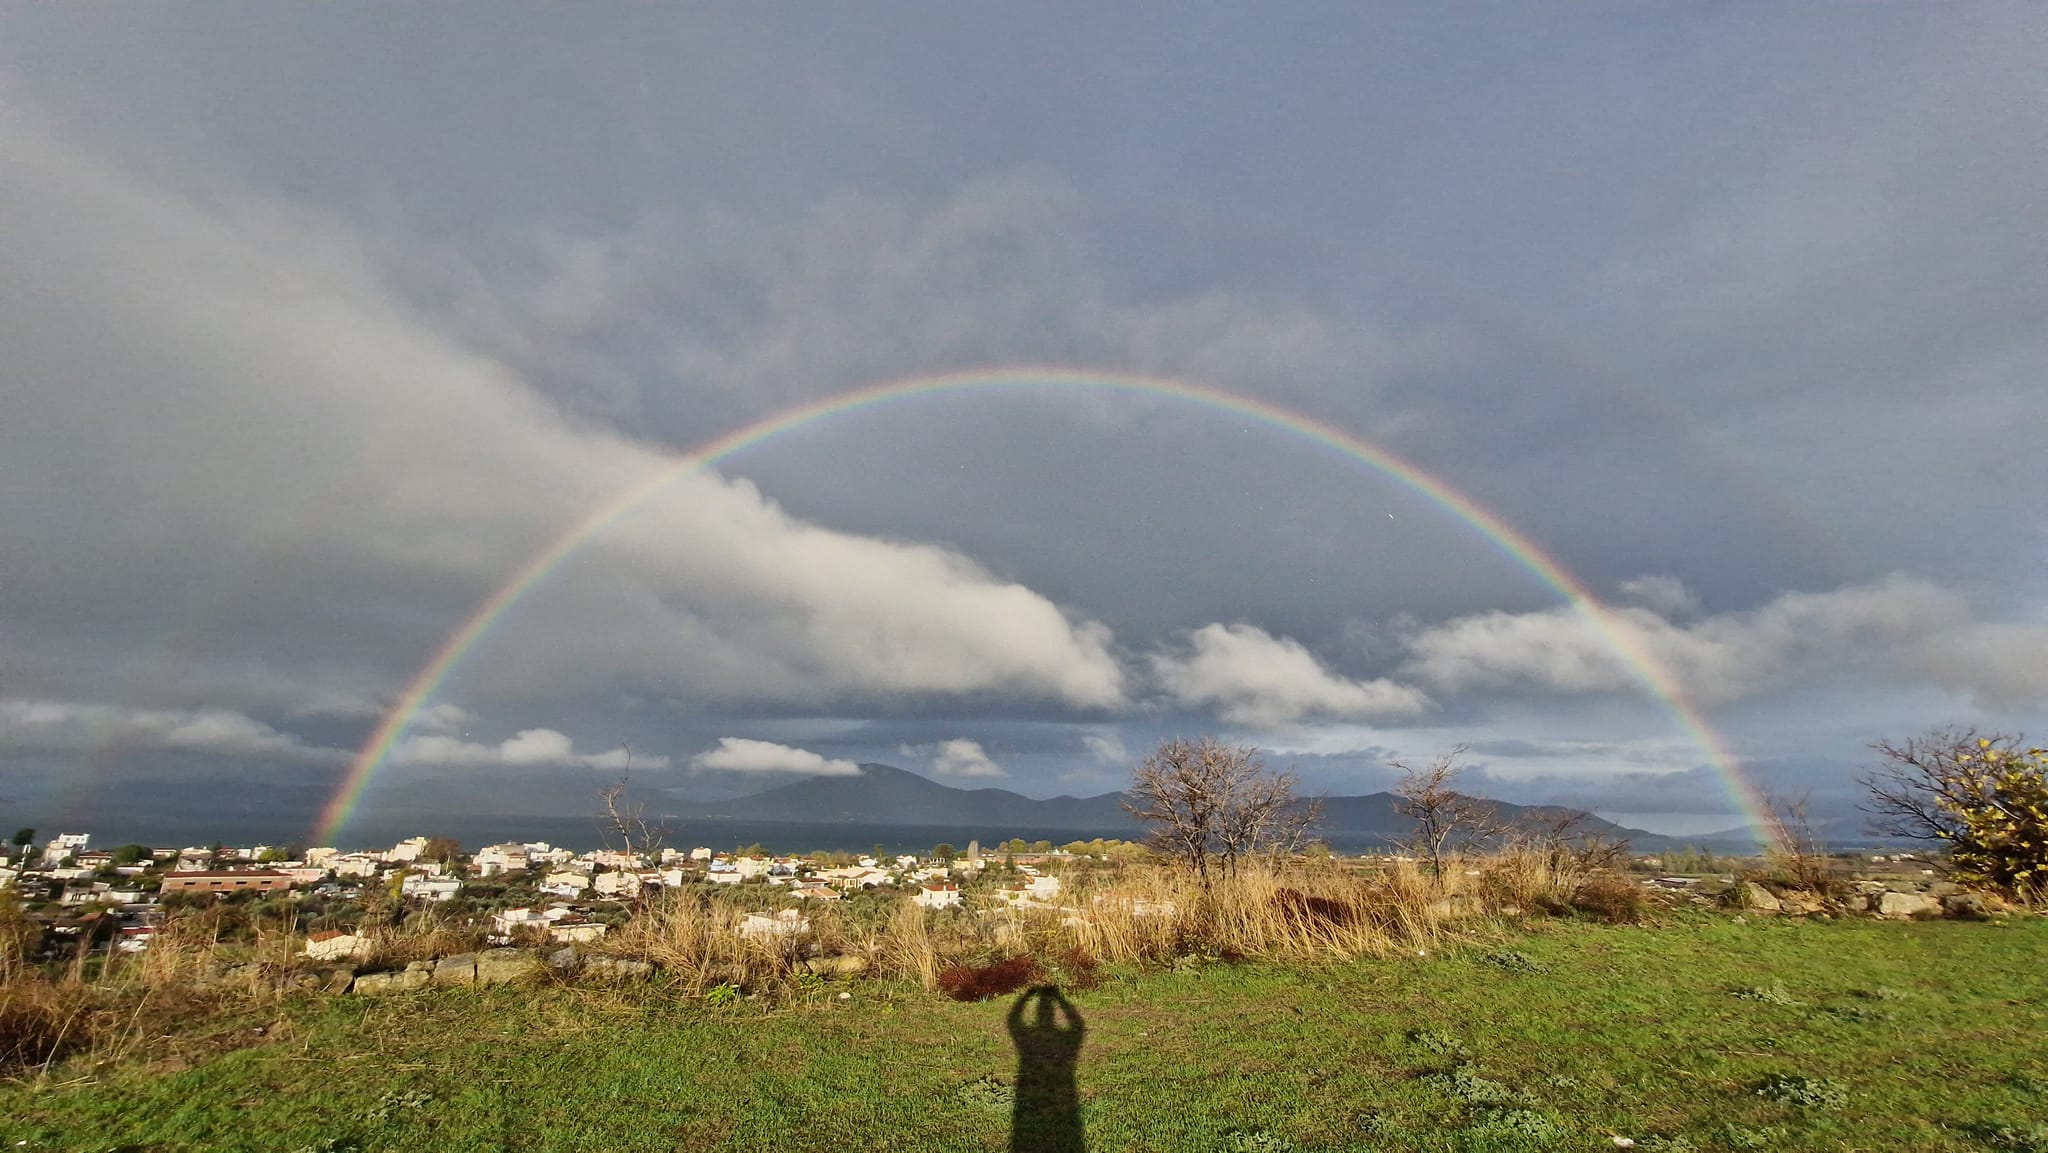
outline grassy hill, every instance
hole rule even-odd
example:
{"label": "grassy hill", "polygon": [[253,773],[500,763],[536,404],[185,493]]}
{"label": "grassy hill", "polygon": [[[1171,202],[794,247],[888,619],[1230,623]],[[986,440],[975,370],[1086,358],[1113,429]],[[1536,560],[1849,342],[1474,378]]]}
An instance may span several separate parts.
{"label": "grassy hill", "polygon": [[[1999,923],[1753,920],[1675,912],[1653,928],[1542,921],[1525,933],[1412,956],[1303,968],[1201,962],[1118,974],[1099,989],[1070,995],[1085,1027],[1073,1079],[1088,1148],[1096,1150],[1612,1150],[1621,1136],[1643,1149],[2022,1151],[2048,1149],[2048,970],[2048,919],[2023,916]],[[649,986],[430,991],[392,998],[304,999],[257,1018],[207,1019],[108,1068],[60,1067],[43,1087],[0,1087],[0,1147],[34,1150],[997,1150],[1009,1148],[1020,1056],[1006,1027],[1007,1003],[954,1004],[905,985],[823,983],[794,1003],[709,1004]],[[1047,1148],[1058,1127],[1023,1136],[1015,1148]]]}

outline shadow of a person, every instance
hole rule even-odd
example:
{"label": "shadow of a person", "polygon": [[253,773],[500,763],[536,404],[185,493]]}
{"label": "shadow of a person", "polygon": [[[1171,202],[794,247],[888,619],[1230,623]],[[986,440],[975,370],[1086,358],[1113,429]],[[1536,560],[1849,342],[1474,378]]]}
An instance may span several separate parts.
{"label": "shadow of a person", "polygon": [[[1075,1068],[1085,1032],[1082,1016],[1055,986],[1038,986],[1020,995],[1008,1013],[1008,1028],[1019,1053],[1010,1148],[1013,1153],[1086,1153]],[[1028,1012],[1035,1000],[1035,1013]]]}

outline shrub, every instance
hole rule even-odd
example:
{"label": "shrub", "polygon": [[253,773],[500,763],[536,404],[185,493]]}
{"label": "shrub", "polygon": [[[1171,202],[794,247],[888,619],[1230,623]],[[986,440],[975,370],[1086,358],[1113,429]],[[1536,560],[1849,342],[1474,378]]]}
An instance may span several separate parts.
{"label": "shrub", "polygon": [[1989,1147],[2002,1153],[2048,1153],[2048,1125],[2033,1124],[2009,1125],[1989,1123],[1973,1127],[1975,1134]]}
{"label": "shrub", "polygon": [[2019,736],[1978,736],[1974,730],[1941,729],[1899,744],[1880,742],[1875,747],[1885,764],[1861,781],[1869,792],[1873,832],[1947,844],[1950,871],[1962,882],[1981,885],[2026,901],[2048,888],[2048,748],[2028,747]]}
{"label": "shrub", "polygon": [[1535,1103],[1527,1096],[1503,1083],[1483,1076],[1471,1064],[1460,1064],[1447,1071],[1425,1076],[1422,1080],[1426,1084],[1469,1105],[1525,1109]]}
{"label": "shrub", "polygon": [[1603,873],[1588,878],[1577,887],[1570,899],[1572,909],[1610,924],[1634,924],[1641,921],[1647,907],[1647,900],[1642,887],[1624,877]]}
{"label": "shrub", "polygon": [[1768,986],[1752,986],[1740,987],[1731,991],[1731,995],[1741,999],[1781,1006],[1799,1006],[1805,1003],[1793,997],[1782,982],[1776,982]]}
{"label": "shrub", "polygon": [[1504,949],[1490,952],[1480,956],[1482,962],[1510,972],[1523,973],[1538,973],[1543,971],[1543,966],[1521,951]]}
{"label": "shrub", "polygon": [[940,972],[937,980],[940,991],[957,1001],[978,1001],[1019,991],[1033,984],[1040,977],[1040,967],[1035,959],[1026,954],[1004,959],[985,966],[955,965]]}
{"label": "shrub", "polygon": [[1805,1108],[1825,1110],[1840,1109],[1848,1104],[1849,1096],[1846,1087],[1830,1079],[1791,1074],[1775,1074],[1761,1082],[1754,1091],[1756,1095],[1784,1104]]}
{"label": "shrub", "polygon": [[1273,896],[1273,904],[1293,927],[1350,926],[1357,919],[1357,911],[1350,903],[1333,898],[1309,895],[1290,887],[1279,889]]}

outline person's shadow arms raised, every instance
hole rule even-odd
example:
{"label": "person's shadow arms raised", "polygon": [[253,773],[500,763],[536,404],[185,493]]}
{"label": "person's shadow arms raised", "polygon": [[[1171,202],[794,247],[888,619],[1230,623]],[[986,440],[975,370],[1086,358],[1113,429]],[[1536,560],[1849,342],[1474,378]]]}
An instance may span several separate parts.
{"label": "person's shadow arms raised", "polygon": [[1038,986],[1020,995],[1008,1013],[1008,1028],[1019,1053],[1010,1149],[1014,1153],[1086,1153],[1075,1068],[1085,1032],[1082,1016],[1055,986]]}

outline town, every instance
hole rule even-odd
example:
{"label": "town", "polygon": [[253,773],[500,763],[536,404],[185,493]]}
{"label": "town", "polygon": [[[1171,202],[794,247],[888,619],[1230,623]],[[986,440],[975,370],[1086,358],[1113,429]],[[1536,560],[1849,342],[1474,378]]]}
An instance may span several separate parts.
{"label": "town", "polygon": [[11,894],[41,931],[40,959],[83,951],[144,952],[169,912],[218,903],[279,915],[305,937],[304,955],[315,962],[360,959],[368,954],[365,920],[431,918],[437,925],[480,933],[487,945],[593,943],[627,919],[637,904],[653,895],[698,884],[724,889],[749,910],[737,926],[742,937],[791,937],[810,929],[798,906],[861,897],[903,899],[927,909],[961,908],[970,895],[1003,907],[1055,908],[1064,863],[1144,853],[1129,842],[1005,842],[991,855],[971,840],[963,852],[943,843],[925,855],[835,852],[774,856],[757,845],[739,849],[611,848],[579,852],[542,842],[504,842],[466,853],[451,839],[417,836],[380,851],[344,851],[330,847],[295,849],[267,845],[93,848],[90,833],[64,833],[36,846],[32,830],[22,830],[0,875],[0,894]]}

